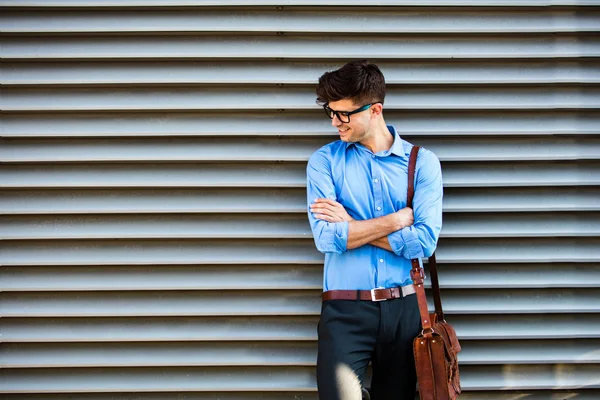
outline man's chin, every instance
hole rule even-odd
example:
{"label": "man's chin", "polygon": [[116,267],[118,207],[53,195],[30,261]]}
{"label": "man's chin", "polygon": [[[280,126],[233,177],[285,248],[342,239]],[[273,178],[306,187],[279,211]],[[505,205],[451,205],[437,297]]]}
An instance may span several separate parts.
{"label": "man's chin", "polygon": [[345,142],[351,142],[351,136],[347,130],[346,132],[342,133],[338,132],[339,135],[341,140]]}

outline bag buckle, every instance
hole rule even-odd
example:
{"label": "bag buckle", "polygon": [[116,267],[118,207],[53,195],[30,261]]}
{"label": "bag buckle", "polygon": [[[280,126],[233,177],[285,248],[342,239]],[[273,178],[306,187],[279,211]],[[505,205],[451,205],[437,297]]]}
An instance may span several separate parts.
{"label": "bag buckle", "polygon": [[385,289],[384,287],[378,287],[370,290],[371,294],[371,301],[377,302],[380,301],[385,301],[386,299],[384,298],[378,299],[375,292],[376,290]]}

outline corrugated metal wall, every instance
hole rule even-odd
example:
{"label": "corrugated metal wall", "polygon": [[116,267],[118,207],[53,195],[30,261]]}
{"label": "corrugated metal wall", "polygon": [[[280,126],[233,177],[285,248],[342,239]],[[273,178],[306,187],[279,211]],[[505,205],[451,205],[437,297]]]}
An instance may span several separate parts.
{"label": "corrugated metal wall", "polygon": [[385,120],[397,125],[404,138],[432,149],[442,161],[445,179],[445,223],[438,251],[445,306],[463,342],[462,373],[466,399],[600,399],[600,57],[600,9],[598,1],[292,1],[6,0],[1,1],[3,109],[0,178],[0,263],[1,316],[0,387],[4,399],[114,399],[316,399],[314,367],[323,257],[315,251],[305,213],[305,164],[312,151],[335,138],[328,121],[314,102],[316,77],[350,59],[366,57],[379,63],[390,85]]}

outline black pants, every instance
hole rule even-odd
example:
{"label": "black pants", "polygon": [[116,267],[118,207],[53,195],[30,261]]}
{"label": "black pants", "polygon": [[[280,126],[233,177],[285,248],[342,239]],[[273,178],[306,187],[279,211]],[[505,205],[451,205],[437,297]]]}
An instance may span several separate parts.
{"label": "black pants", "polygon": [[317,382],[320,400],[348,400],[361,399],[361,389],[368,364],[372,362],[373,374],[370,391],[372,400],[413,400],[416,392],[416,376],[412,346],[413,339],[420,333],[421,324],[416,295],[379,302],[343,300],[332,300],[323,302],[318,330]]}

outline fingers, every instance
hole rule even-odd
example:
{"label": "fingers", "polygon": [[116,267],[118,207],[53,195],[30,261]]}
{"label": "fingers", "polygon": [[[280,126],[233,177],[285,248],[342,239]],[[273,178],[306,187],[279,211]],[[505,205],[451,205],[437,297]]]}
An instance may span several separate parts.
{"label": "fingers", "polygon": [[327,199],[316,199],[314,203],[310,205],[311,212],[317,212],[319,213],[324,212],[328,214],[326,211],[333,212],[341,212],[342,210],[346,211],[341,204],[333,200]]}
{"label": "fingers", "polygon": [[314,203],[319,204],[324,204],[322,203],[333,205],[341,205],[340,203],[334,200],[326,198],[317,198],[319,199],[315,199]]}
{"label": "fingers", "polygon": [[310,206],[310,210],[313,214],[315,218],[329,222],[341,222],[345,220],[344,216],[347,215],[345,208],[338,202],[334,200],[322,198],[318,198]]}
{"label": "fingers", "polygon": [[314,217],[317,219],[322,220],[328,222],[339,222],[343,221],[338,217],[336,216],[332,216],[324,214],[314,214]]}
{"label": "fingers", "polygon": [[323,203],[324,204],[312,204],[310,207],[313,212],[327,211],[334,212],[337,210],[340,210],[339,207],[333,206],[332,205]]}

